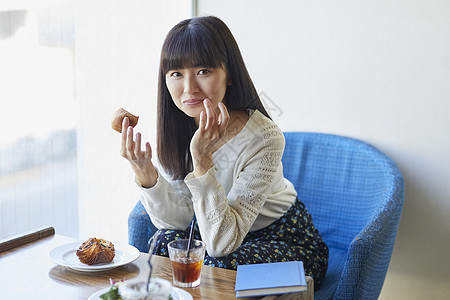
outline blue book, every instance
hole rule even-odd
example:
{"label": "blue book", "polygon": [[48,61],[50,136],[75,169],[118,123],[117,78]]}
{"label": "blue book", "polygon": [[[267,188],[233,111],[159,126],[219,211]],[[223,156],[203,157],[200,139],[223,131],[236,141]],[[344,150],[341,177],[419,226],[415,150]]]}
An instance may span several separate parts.
{"label": "blue book", "polygon": [[303,264],[303,261],[286,261],[288,262],[267,263],[259,264],[239,265],[237,268],[236,283],[235,287],[236,293],[236,297],[242,297],[261,296],[306,291],[307,287]]}

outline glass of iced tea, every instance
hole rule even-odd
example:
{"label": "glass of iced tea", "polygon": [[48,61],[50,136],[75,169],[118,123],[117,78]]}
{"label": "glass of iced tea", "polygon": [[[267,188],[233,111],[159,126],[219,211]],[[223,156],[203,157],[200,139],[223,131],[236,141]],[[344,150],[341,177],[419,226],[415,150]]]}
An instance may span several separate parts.
{"label": "glass of iced tea", "polygon": [[173,282],[176,286],[183,287],[195,287],[199,285],[201,281],[201,270],[205,254],[205,249],[206,245],[203,241],[192,239],[189,255],[187,253],[188,239],[173,240],[168,245],[169,256],[172,264]]}

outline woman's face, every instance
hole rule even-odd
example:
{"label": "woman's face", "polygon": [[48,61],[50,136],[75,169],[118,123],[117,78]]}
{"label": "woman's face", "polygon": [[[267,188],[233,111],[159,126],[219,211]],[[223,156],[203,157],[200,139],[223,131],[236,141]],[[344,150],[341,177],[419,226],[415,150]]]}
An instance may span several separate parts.
{"label": "woman's face", "polygon": [[168,90],[176,106],[186,114],[191,117],[195,118],[197,122],[198,120],[200,112],[204,110],[203,100],[207,98],[212,102],[214,109],[218,109],[218,103],[222,101],[224,98],[228,83],[226,70],[222,68],[209,68],[193,67],[195,68],[190,68],[171,70],[167,72],[165,77]]}

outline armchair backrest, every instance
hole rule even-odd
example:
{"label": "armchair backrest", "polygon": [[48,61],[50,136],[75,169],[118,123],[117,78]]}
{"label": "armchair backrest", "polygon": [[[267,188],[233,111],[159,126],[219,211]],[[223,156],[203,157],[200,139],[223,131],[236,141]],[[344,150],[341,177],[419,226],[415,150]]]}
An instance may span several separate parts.
{"label": "armchair backrest", "polygon": [[[337,274],[340,283],[334,282],[336,291],[343,289],[350,294],[349,298],[365,293],[363,284],[354,281],[363,280],[362,276],[371,276],[363,272],[366,266],[364,261],[356,261],[350,257],[355,243],[365,242],[367,238],[373,239],[377,235],[381,234],[388,244],[384,251],[387,256],[375,263],[383,263],[386,271],[382,270],[376,291],[380,292],[390,259],[404,199],[404,184],[402,175],[393,161],[379,150],[364,142],[351,138],[327,134],[292,132],[285,132],[286,148],[282,159],[284,168],[284,174],[295,186],[300,200],[304,203],[311,214],[315,225],[318,229],[331,252],[336,251],[348,252],[344,268],[352,268],[350,276],[345,277]],[[336,271],[331,265],[330,272]],[[354,290],[358,284],[359,291]],[[330,264],[338,263],[330,260]],[[337,293],[334,298],[339,298]]]}

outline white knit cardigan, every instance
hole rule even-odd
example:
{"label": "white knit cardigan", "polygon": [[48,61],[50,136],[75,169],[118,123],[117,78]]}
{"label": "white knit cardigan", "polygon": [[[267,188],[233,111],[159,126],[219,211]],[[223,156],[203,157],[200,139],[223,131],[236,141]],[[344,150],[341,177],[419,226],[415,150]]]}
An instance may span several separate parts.
{"label": "white knit cardigan", "polygon": [[203,176],[195,178],[192,173],[188,174],[184,180],[169,180],[167,175],[163,174],[162,168],[158,168],[158,180],[154,187],[147,189],[139,185],[142,191],[140,200],[149,214],[154,225],[158,228],[183,230],[187,228],[195,213],[202,239],[206,243],[208,255],[215,257],[219,257],[229,254],[238,248],[249,231],[259,230],[269,225],[284,214],[293,204],[297,195],[294,186],[283,175],[281,160],[284,149],[285,142],[283,133],[274,122],[256,110],[248,112],[251,116],[241,131],[234,137],[213,153],[214,166]]}

